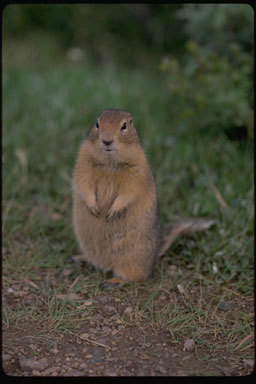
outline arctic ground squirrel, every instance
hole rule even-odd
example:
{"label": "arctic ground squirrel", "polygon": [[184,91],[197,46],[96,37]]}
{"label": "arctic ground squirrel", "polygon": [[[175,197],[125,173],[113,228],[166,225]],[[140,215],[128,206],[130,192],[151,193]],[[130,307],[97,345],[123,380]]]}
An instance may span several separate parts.
{"label": "arctic ground squirrel", "polygon": [[74,231],[83,255],[76,259],[86,261],[105,272],[112,271],[115,277],[119,278],[123,281],[140,282],[149,277],[158,258],[163,255],[178,236],[204,230],[215,224],[215,220],[189,219],[162,228],[159,221],[157,193],[153,175],[140,142],[139,136],[130,113],[122,110],[106,109],[100,114],[80,148],[73,175],[73,223]]}

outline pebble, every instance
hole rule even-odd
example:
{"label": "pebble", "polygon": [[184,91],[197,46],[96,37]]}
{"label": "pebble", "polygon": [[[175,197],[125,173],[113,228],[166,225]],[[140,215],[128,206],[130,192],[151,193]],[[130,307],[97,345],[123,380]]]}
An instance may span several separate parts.
{"label": "pebble", "polygon": [[41,373],[37,370],[32,370],[32,375],[35,376],[41,376]]}
{"label": "pebble", "polygon": [[13,357],[11,355],[7,354],[3,354],[2,357],[2,361],[7,361],[11,359]]}
{"label": "pebble", "polygon": [[93,363],[101,362],[103,358],[103,354],[102,353],[99,349],[95,349],[94,352],[94,356],[92,360]]}
{"label": "pebble", "polygon": [[57,374],[60,369],[60,367],[54,366],[52,367],[51,367],[43,371],[42,374],[46,376],[50,374],[54,374],[56,372]]}
{"label": "pebble", "polygon": [[105,305],[103,309],[104,311],[110,314],[114,313],[115,311],[115,307],[109,305]]}
{"label": "pebble", "polygon": [[165,374],[167,373],[166,369],[162,366],[159,366],[158,369],[160,372],[160,373]]}
{"label": "pebble", "polygon": [[61,276],[67,277],[71,275],[73,271],[72,269],[64,269],[61,274],[63,275]]}
{"label": "pebble", "polygon": [[107,296],[105,296],[101,295],[103,296],[98,296],[97,299],[102,303],[107,303],[105,302],[109,301],[109,297]]}
{"label": "pebble", "polygon": [[31,349],[35,351],[36,351],[37,347],[35,344],[30,344],[29,347]]}
{"label": "pebble", "polygon": [[112,371],[108,371],[108,369],[105,373],[106,376],[117,376],[117,373]]}
{"label": "pebble", "polygon": [[232,301],[224,301],[220,303],[218,307],[218,310],[225,311],[227,311],[231,309],[234,304]]}
{"label": "pebble", "polygon": [[53,348],[50,352],[54,354],[58,354],[59,350],[57,348]]}
{"label": "pebble", "polygon": [[255,362],[254,361],[253,359],[244,359],[242,360],[244,364],[249,366],[252,367],[253,367]]}
{"label": "pebble", "polygon": [[104,326],[103,325],[102,330],[105,334],[107,334],[111,333],[111,328]]}
{"label": "pebble", "polygon": [[187,376],[185,372],[181,370],[179,370],[178,369],[177,374],[174,375],[176,376]]}
{"label": "pebble", "polygon": [[124,310],[123,315],[127,317],[128,317],[132,314],[133,310],[132,307],[128,307]]}
{"label": "pebble", "polygon": [[189,351],[190,351],[194,350],[195,346],[195,343],[193,339],[187,339],[184,344],[184,350]]}
{"label": "pebble", "polygon": [[62,375],[64,376],[82,376],[82,372],[79,371],[74,369],[71,369],[69,370]]}
{"label": "pebble", "polygon": [[36,360],[29,358],[21,357],[19,360],[20,365],[22,370],[32,372],[33,370],[40,371],[41,371],[47,368],[48,366],[46,359]]}

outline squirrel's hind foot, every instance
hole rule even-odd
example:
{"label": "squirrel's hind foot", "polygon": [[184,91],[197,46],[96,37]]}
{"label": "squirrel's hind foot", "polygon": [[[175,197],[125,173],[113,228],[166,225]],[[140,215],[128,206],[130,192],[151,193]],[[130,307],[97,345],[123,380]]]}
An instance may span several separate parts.
{"label": "squirrel's hind foot", "polygon": [[100,284],[100,288],[106,290],[118,288],[122,288],[125,285],[129,283],[129,282],[119,278],[115,277],[112,278],[107,280]]}

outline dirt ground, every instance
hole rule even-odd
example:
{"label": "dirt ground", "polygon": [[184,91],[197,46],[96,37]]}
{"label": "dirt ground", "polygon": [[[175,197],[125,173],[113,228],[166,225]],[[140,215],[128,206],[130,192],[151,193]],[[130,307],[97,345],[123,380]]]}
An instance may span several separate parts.
{"label": "dirt ground", "polygon": [[[150,316],[138,308],[138,301],[135,296],[147,298],[148,288],[146,283],[138,287],[136,291],[128,285],[114,290],[96,290],[93,297],[88,298],[85,289],[70,296],[70,300],[64,302],[62,295],[58,295],[53,299],[38,291],[38,283],[27,280],[13,282],[11,287],[3,289],[3,308],[9,308],[3,327],[2,367],[6,375],[15,376],[192,376],[238,376],[251,374],[254,366],[253,353],[253,335],[245,336],[233,350],[226,349],[229,342],[217,329],[212,332],[207,324],[199,329],[204,341],[200,343],[200,337],[194,340],[185,332],[178,332],[177,337],[173,337],[161,317],[158,323],[150,321]],[[218,312],[222,320],[232,325],[240,312],[253,313],[253,298],[245,299],[236,295],[226,306],[218,307],[212,295],[212,287],[203,287],[203,295],[211,300],[213,311]],[[181,291],[168,291],[163,285],[154,297],[154,316],[175,302],[175,309],[179,305],[184,311],[184,302]],[[73,318],[72,329],[64,322],[61,330],[61,322],[71,311]],[[189,293],[198,297],[199,291],[193,290]],[[59,312],[65,306],[66,312]]]}

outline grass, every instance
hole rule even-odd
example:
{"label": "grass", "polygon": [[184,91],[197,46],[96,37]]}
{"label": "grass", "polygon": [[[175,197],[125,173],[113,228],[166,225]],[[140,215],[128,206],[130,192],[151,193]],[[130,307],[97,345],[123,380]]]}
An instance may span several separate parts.
{"label": "grass", "polygon": [[[78,280],[72,287],[72,292],[83,292],[89,298],[95,298],[100,292],[99,284],[108,276],[87,266],[83,268],[71,262],[71,257],[79,252],[72,230],[71,219],[71,177],[79,144],[101,110],[108,107],[125,109],[131,111],[155,176],[159,195],[161,219],[163,223],[186,217],[213,217],[219,220],[220,225],[205,234],[179,240],[158,264],[153,279],[139,285],[129,285],[125,290],[111,292],[112,297],[135,309],[131,317],[121,319],[126,326],[135,324],[145,332],[145,326],[150,325],[157,333],[159,329],[167,329],[173,343],[178,343],[181,338],[191,335],[199,345],[207,345],[210,350],[230,352],[236,348],[244,337],[252,333],[253,313],[242,312],[229,319],[225,312],[218,312],[218,305],[223,300],[239,300],[239,304],[251,299],[253,288],[253,165],[252,154],[249,149],[229,140],[223,133],[201,135],[187,125],[181,131],[175,113],[175,104],[160,73],[146,68],[123,68],[113,62],[99,67],[88,62],[72,67],[64,63],[52,67],[34,68],[4,66],[3,79],[3,284],[6,289],[18,282],[29,280],[39,287],[33,291],[34,307],[24,306],[20,308],[6,307],[3,313],[4,324],[8,328],[21,329],[25,318],[36,318],[42,326],[57,332],[71,331],[82,324],[86,319],[93,319],[95,308],[77,309],[81,302],[59,301],[56,294],[66,293],[68,286],[79,276]],[[170,276],[167,272],[170,265],[178,267],[176,272]],[[72,269],[71,277],[63,278],[62,272],[67,269]],[[177,284],[182,284],[186,294],[178,294]]]}
{"label": "grass", "polygon": [[[201,137],[188,132],[180,134],[171,122],[163,124],[163,120],[174,118],[168,114],[170,98],[158,73],[153,79],[151,73],[131,71],[108,66],[103,70],[89,65],[85,67],[68,68],[60,67],[39,72],[28,70],[12,70],[3,72],[3,205],[4,247],[8,247],[11,236],[23,237],[18,258],[14,246],[11,251],[17,263],[22,263],[25,273],[33,266],[24,263],[23,256],[29,252],[36,265],[56,267],[76,251],[76,244],[71,232],[71,203],[70,182],[74,163],[80,142],[100,111],[106,107],[124,108],[132,112],[142,136],[142,141],[155,175],[158,189],[162,222],[189,216],[210,216],[220,219],[220,227],[210,236],[191,241],[180,241],[178,264],[195,264],[199,271],[206,272],[213,278],[211,269],[214,261],[217,265],[220,279],[227,282],[235,278],[241,289],[246,291],[251,289],[252,266],[253,204],[253,164],[251,154],[225,138],[221,132],[217,137]],[[219,194],[225,202],[225,208],[221,205]],[[157,105],[152,109],[153,100]],[[124,84],[129,84],[128,90]],[[61,253],[62,261],[58,258]]]}

